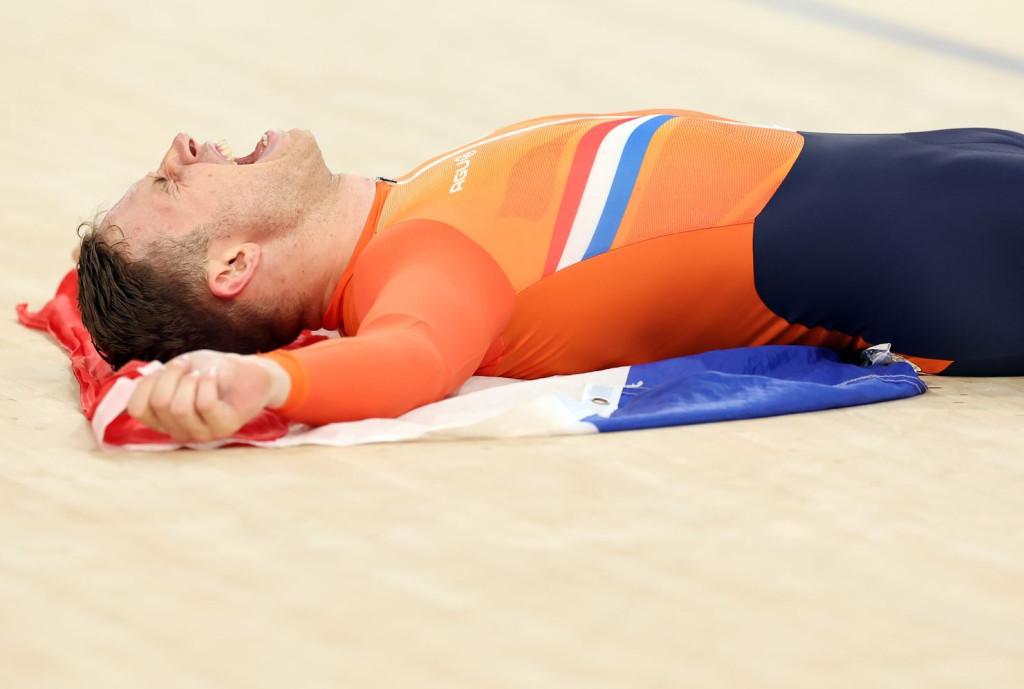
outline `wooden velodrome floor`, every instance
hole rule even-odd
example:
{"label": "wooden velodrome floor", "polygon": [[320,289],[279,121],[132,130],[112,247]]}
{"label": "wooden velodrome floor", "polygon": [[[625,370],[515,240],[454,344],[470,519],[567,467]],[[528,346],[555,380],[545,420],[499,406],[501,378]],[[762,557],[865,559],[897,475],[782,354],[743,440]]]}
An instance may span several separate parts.
{"label": "wooden velodrome floor", "polygon": [[928,395],[908,401],[800,416],[595,437],[264,451],[245,449],[155,456],[97,453],[78,408],[65,356],[45,337],[15,324],[14,303],[42,304],[67,270],[77,222],[156,164],[175,131],[247,145],[269,126],[305,126],[316,132],[331,166],[371,174],[400,174],[431,155],[500,125],[539,114],[665,106],[698,109],[745,120],[822,131],[895,131],[953,126],[1024,128],[1024,10],[1011,0],[963,3],[752,0],[623,2],[542,0],[360,3],[182,1],[162,4],[20,1],[0,8],[0,72],[4,97],[0,162],[3,317],[0,332],[0,687],[894,687],[1024,687],[1024,384],[1017,380],[932,380]]}

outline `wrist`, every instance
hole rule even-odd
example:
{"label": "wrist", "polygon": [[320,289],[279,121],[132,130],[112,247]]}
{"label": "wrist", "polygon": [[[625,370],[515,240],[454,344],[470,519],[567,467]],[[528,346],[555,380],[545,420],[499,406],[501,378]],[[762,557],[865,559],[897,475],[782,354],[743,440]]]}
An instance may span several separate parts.
{"label": "wrist", "polygon": [[291,391],[291,381],[290,377],[283,367],[273,360],[260,356],[251,356],[251,360],[265,370],[270,376],[270,384],[265,407],[276,410],[284,405]]}

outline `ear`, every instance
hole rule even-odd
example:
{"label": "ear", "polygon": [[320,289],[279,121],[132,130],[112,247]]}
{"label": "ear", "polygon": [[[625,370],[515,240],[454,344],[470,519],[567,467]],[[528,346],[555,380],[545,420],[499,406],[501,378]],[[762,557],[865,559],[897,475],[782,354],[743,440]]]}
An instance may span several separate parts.
{"label": "ear", "polygon": [[239,295],[248,285],[254,276],[261,258],[261,252],[260,245],[255,243],[245,243],[227,247],[222,253],[210,257],[208,265],[208,286],[214,295],[221,298],[233,298]]}

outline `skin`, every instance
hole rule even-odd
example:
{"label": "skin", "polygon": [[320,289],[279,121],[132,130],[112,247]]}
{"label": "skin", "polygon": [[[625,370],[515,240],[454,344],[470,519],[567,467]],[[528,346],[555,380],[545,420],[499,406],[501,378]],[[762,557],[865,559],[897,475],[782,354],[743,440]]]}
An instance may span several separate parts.
{"label": "skin", "polygon": [[[177,134],[157,169],[135,183],[105,217],[103,227],[118,226],[132,255],[141,257],[157,238],[184,236],[199,226],[210,229],[212,238],[206,259],[207,287],[218,297],[272,305],[281,318],[300,321],[306,329],[318,330],[334,289],[353,252],[373,200],[374,182],[362,176],[330,173],[313,136],[304,129],[273,133],[270,146],[257,162],[238,165],[225,158],[211,142],[199,144],[185,134]],[[202,350],[182,355],[141,380],[128,404],[128,414],[180,442],[205,442],[230,436],[263,409],[282,406],[290,391],[290,379],[279,365],[263,358]]]}

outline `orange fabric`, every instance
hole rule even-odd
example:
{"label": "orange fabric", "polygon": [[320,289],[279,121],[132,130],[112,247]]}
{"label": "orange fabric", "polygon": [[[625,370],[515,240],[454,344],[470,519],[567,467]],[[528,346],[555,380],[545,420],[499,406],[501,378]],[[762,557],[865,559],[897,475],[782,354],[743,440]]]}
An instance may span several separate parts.
{"label": "orange fabric", "polygon": [[[382,182],[359,243],[324,316],[324,325],[350,336],[298,350],[268,354],[288,371],[293,387],[282,413],[307,424],[399,414],[448,394],[474,373],[530,378],[645,362],[718,348],[775,343],[817,344],[840,348],[867,346],[855,336],[790,324],[766,309],[753,286],[752,223],[781,183],[801,151],[804,139],[794,131],[745,125],[690,111],[663,110],[591,115],[554,116],[511,125],[430,160],[387,187]],[[597,254],[590,253],[606,223],[613,231]],[[635,177],[631,187],[612,193],[624,170]],[[590,221],[592,237],[576,233]],[[612,206],[622,213],[607,221]]]}
{"label": "orange fabric", "polygon": [[481,374],[533,379],[557,373],[573,373],[628,364],[638,364],[715,349],[785,343],[829,346],[840,349],[868,346],[862,340],[817,328],[813,330],[786,322],[767,309],[754,290],[752,249],[753,225],[749,224],[676,234],[614,250],[575,265],[538,282],[518,295],[515,312],[503,335],[505,350],[500,360],[481,370]]}
{"label": "orange fabric", "polygon": [[[576,146],[587,132],[603,123],[625,118],[663,113],[677,116],[657,132],[644,162],[615,247],[678,232],[752,221],[784,178],[802,147],[802,136],[790,130],[745,125],[686,110],[645,110],[601,115],[581,114],[541,118],[503,128],[432,160],[398,179],[380,213],[380,227],[415,218],[435,219],[450,224],[479,243],[500,262],[518,292],[540,278]],[[462,156],[469,156],[466,183],[454,195],[450,190]]]}
{"label": "orange fabric", "polygon": [[683,231],[725,226],[752,221],[778,188],[800,152],[802,141],[794,132],[765,127],[742,127],[725,122],[704,119],[690,122],[688,126],[660,130],[651,145],[657,162],[644,168],[636,185],[647,192],[632,201],[623,222],[630,230],[619,234],[613,248]]}
{"label": "orange fabric", "polygon": [[393,417],[449,394],[473,374],[509,319],[515,296],[503,273],[491,257],[462,234],[440,223],[422,221],[396,226],[363,249],[343,296],[353,321],[345,323],[355,336],[324,341],[301,349],[275,352],[268,356],[284,366],[292,381],[292,391],[280,412],[292,419],[311,424],[374,417]]}

